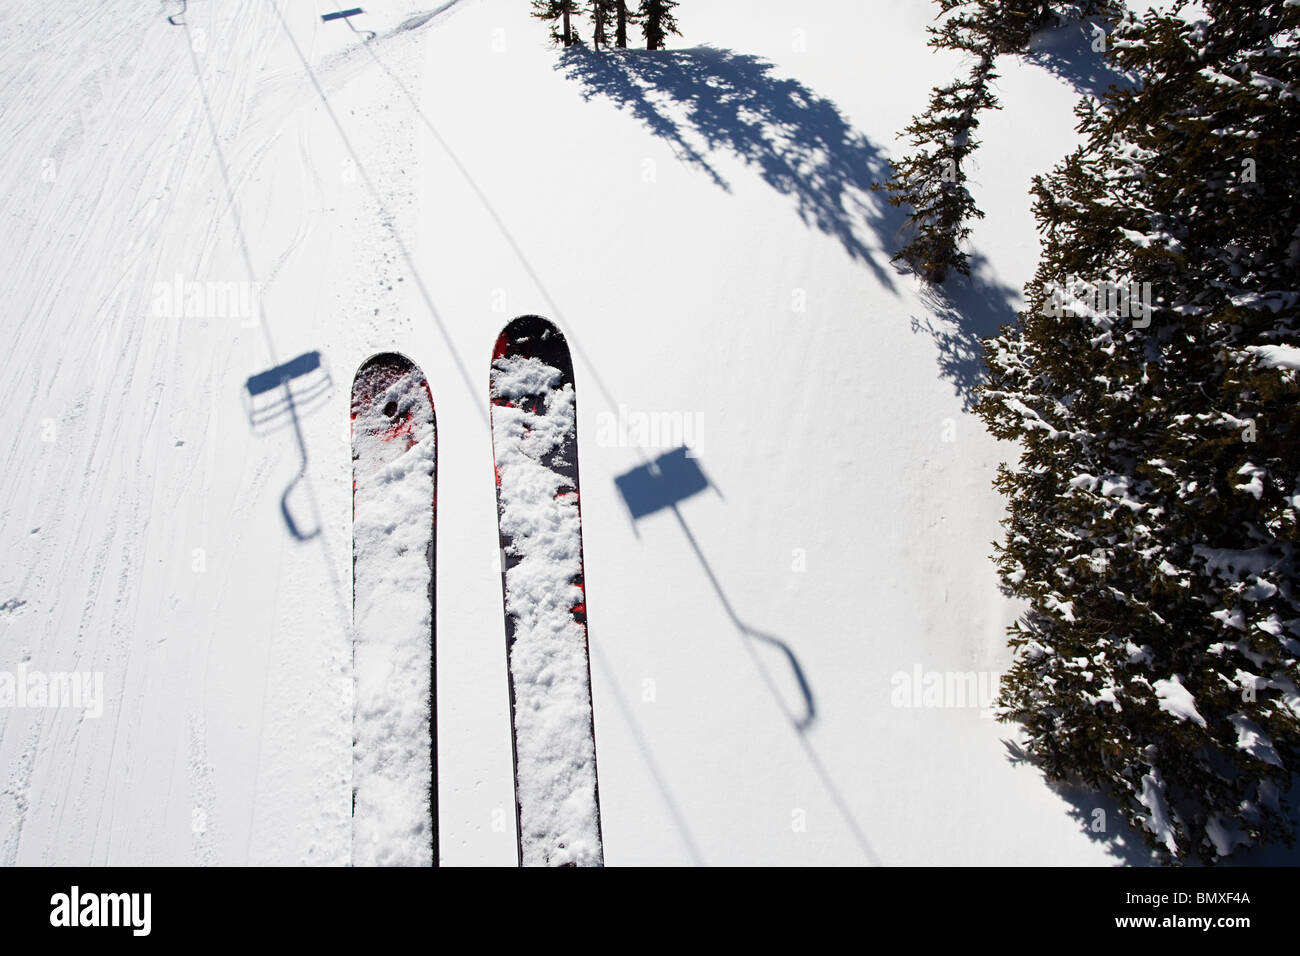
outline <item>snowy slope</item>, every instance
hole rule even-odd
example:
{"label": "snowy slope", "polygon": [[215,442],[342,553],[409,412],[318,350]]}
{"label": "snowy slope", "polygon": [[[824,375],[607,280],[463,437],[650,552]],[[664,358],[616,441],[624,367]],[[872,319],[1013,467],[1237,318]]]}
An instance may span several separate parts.
{"label": "snowy slope", "polygon": [[[592,675],[607,863],[1110,863],[1118,858],[1088,832],[1093,804],[1051,791],[1033,769],[1008,760],[1011,732],[971,707],[899,707],[898,690],[918,672],[993,674],[1006,664],[1002,629],[1013,616],[987,559],[1002,504],[989,486],[1001,449],[963,408],[978,363],[974,339],[1008,318],[1037,251],[1025,188],[1073,143],[1071,65],[1007,64],[999,88],[1005,109],[982,128],[974,281],[940,301],[888,265],[900,216],[870,191],[908,118],[960,63],[923,47],[933,5],[761,0],[693,0],[680,11],[685,34],[670,57],[561,58],[521,0],[376,0],[356,23],[378,35],[366,46],[344,23],[321,24],[329,3],[194,0],[172,26],[179,8],[108,0],[91,8],[39,5],[0,9],[0,189],[8,347],[0,357],[6,447],[0,499],[0,668],[102,673],[104,710],[0,708],[0,863],[347,863],[351,857],[350,487],[348,381],[373,351],[402,350],[428,373],[438,411],[440,803],[443,863],[514,864],[513,790],[487,390],[492,341],[513,315],[544,314],[565,330],[576,360]],[[692,425],[695,457],[672,456],[676,435],[645,448],[617,422],[655,411]],[[248,380],[317,350],[322,361],[291,363],[293,400]],[[671,481],[646,468],[667,453]]]}

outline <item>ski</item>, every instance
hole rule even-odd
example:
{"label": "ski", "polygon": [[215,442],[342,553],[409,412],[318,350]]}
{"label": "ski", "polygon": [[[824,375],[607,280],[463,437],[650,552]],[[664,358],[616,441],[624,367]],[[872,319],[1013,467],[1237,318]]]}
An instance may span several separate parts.
{"label": "ski", "polygon": [[519,862],[521,866],[603,866],[582,551],[574,377],[567,344],[557,328],[542,318],[527,315],[508,323],[495,344],[490,377],[491,424],[495,465],[514,761]]}
{"label": "ski", "polygon": [[435,614],[436,426],[433,402],[426,377],[409,359],[394,352],[369,357],[356,372],[351,397],[353,480],[353,673],[354,677],[352,863],[357,866],[436,866],[438,862],[437,812]]}

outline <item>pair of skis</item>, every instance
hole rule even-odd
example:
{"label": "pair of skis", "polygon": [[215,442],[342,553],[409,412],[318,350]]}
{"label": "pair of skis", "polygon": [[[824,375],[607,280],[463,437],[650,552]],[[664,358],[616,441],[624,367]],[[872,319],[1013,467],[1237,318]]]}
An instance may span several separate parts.
{"label": "pair of skis", "polygon": [[[519,862],[523,867],[603,864],[588,654],[577,456],[576,406],[572,363],[563,335],[546,320],[530,315],[509,323],[493,348],[490,390],[511,717]],[[407,357],[386,352],[363,363],[353,383],[354,734],[353,861],[355,865],[436,865],[438,860],[435,611],[436,433],[434,407],[427,379]]]}

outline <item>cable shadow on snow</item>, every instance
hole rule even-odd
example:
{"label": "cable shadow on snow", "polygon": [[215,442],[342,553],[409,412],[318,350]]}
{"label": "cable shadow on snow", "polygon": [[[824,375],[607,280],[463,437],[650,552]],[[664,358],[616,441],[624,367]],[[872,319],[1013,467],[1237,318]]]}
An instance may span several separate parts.
{"label": "cable shadow on snow", "polygon": [[[885,153],[854,129],[836,105],[796,80],[774,74],[774,65],[758,56],[710,47],[664,51],[617,50],[597,52],[573,47],[562,54],[556,67],[581,86],[584,100],[603,97],[638,119],[651,133],[667,142],[682,162],[703,172],[720,188],[731,191],[714,158],[717,153],[730,153],[754,169],[769,186],[792,199],[804,224],[838,240],[852,258],[867,265],[885,287],[894,290],[895,271],[883,264],[904,220],[903,212],[870,191],[873,183],[887,179],[891,171]],[[866,240],[874,233],[875,248]]]}
{"label": "cable shadow on snow", "polygon": [[[682,501],[713,487],[690,451],[680,446],[617,477],[615,483],[634,523],[643,518],[664,511],[671,511],[701,566],[727,616],[740,634],[744,646],[761,678],[795,731],[799,743],[825,790],[835,805],[859,848],[871,864],[880,866],[880,861],[864,835],[847,803],[809,739],[808,732],[817,717],[815,698],[802,666],[790,645],[780,638],[752,627],[740,618],[690,527],[678,507]],[[798,701],[793,706],[781,690],[773,673],[758,651],[760,645],[774,649],[783,659],[798,690]]]}
{"label": "cable shadow on snow", "polygon": [[[387,231],[399,255],[405,264],[420,297],[439,331],[450,357],[471,396],[477,396],[480,391],[458,350],[443,317],[404,237],[398,228],[396,217],[347,132],[326,93],[320,79],[294,35],[277,0],[267,0],[307,79],[359,174],[363,185],[377,208],[379,220]],[[486,427],[489,413],[481,402],[474,401],[473,405]],[[394,76],[374,53],[370,41],[360,44],[396,80]],[[433,16],[456,5],[453,1],[434,11]],[[415,27],[407,27],[406,33]]]}
{"label": "cable shadow on snow", "polygon": [[[289,382],[293,375],[286,377],[279,360],[267,316],[261,312],[256,323],[262,334],[267,353],[274,366],[264,377],[254,376],[250,379],[256,388],[266,385],[269,392],[272,379],[278,378],[285,393],[288,414],[293,425],[300,455],[299,470],[281,497],[281,509],[288,531],[297,542],[316,540],[321,549],[340,632],[345,632],[350,623],[350,608],[343,601],[343,590],[328,535],[321,533],[320,510],[313,485],[307,474],[307,450]],[[194,73],[196,89],[224,190],[228,212],[248,280],[256,285],[257,275],[214,111],[187,18],[177,21],[169,17],[170,23],[183,29],[184,41]],[[258,734],[244,853],[246,862],[253,858],[252,850],[262,758],[263,735]],[[262,704],[257,725],[265,726],[276,631],[272,629],[267,640],[260,698]],[[296,487],[303,487],[308,509],[316,527],[308,532],[303,532],[288,507],[289,497]],[[312,359],[301,356],[287,364],[291,371],[312,365]]]}
{"label": "cable shadow on snow", "polygon": [[[319,352],[309,352],[285,363],[279,363],[269,323],[263,313],[255,319],[272,362],[277,363],[272,369],[249,378],[245,384],[245,409],[254,433],[273,424],[277,419],[291,426],[297,443],[299,467],[280,498],[280,510],[288,532],[298,543],[312,540],[320,534],[321,526],[314,490],[307,481],[308,453],[300,422],[299,405],[327,397],[331,386],[328,371],[323,370]],[[183,29],[204,117],[212,140],[213,151],[225,190],[229,214],[248,281],[256,285],[257,275],[213,109],[187,19],[168,18],[168,22]],[[306,530],[294,516],[289,500],[300,485],[306,489],[307,505],[314,526]],[[314,385],[295,398],[291,383],[295,377],[323,372]],[[282,398],[259,410],[258,403],[277,389],[282,392]],[[186,13],[188,4],[183,0],[181,14]]]}

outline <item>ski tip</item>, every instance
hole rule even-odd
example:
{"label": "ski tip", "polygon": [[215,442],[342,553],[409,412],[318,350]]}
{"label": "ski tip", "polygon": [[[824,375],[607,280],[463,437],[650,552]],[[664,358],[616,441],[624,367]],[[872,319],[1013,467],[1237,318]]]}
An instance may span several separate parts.
{"label": "ski tip", "polygon": [[508,355],[536,356],[554,362],[562,357],[564,365],[568,365],[568,348],[564,335],[555,324],[538,315],[524,315],[514,319],[507,324],[497,338],[493,353],[493,361]]}
{"label": "ski tip", "polygon": [[408,371],[415,368],[414,362],[410,358],[400,353],[391,351],[374,354],[360,364],[353,382],[376,370]]}
{"label": "ski tip", "polygon": [[[370,409],[375,400],[397,383],[407,379],[423,388],[429,421],[434,420],[434,409],[432,396],[428,381],[423,372],[410,358],[398,352],[383,352],[371,356],[361,363],[353,379],[351,395],[351,415],[354,425],[359,414]],[[398,399],[391,399],[382,409],[397,411]]]}

